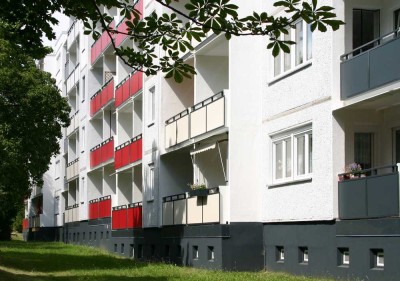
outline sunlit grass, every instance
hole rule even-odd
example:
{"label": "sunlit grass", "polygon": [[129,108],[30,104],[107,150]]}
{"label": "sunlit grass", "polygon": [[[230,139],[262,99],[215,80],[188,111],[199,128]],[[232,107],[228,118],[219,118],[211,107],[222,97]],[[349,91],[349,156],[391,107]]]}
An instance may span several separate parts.
{"label": "sunlit grass", "polygon": [[330,280],[328,279],[314,279],[289,275],[281,273],[259,272],[232,272],[212,271],[175,266],[171,264],[138,262],[133,260],[119,257],[99,249],[58,243],[26,243],[22,241],[12,241],[10,242],[0,242],[0,280],[9,281],[31,280],[38,281],[58,280],[62,281],[75,280],[125,281],[129,280],[140,281],[193,280],[247,280],[283,281],[318,280]]}

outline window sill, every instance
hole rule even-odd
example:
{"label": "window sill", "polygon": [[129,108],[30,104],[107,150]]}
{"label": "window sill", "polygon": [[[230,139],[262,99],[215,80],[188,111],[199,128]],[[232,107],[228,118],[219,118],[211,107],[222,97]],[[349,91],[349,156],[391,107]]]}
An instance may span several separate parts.
{"label": "window sill", "polygon": [[279,81],[300,71],[312,65],[312,59],[311,59],[289,70],[274,77],[268,82],[268,86],[270,86]]}
{"label": "window sill", "polygon": [[309,178],[305,178],[294,180],[282,182],[269,185],[266,186],[269,188],[274,188],[284,186],[300,184],[301,183],[312,182],[312,177],[307,177]]}

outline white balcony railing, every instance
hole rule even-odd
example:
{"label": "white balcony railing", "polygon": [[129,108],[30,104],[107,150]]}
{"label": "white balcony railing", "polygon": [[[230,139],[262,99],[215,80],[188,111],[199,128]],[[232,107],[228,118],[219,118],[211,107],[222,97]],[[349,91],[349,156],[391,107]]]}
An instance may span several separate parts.
{"label": "white balcony railing", "polygon": [[190,196],[189,193],[184,193],[176,195],[164,197],[163,200],[163,226],[179,225],[210,224],[220,223],[222,224],[229,223],[230,219],[229,214],[229,186],[220,186],[220,187],[207,190],[207,195]]}
{"label": "white balcony railing", "polygon": [[165,148],[168,148],[187,140],[227,125],[226,118],[226,99],[224,91],[217,94],[185,110],[166,121],[165,130]]}
{"label": "white balcony railing", "polygon": [[72,90],[79,81],[79,62],[68,76],[66,82],[66,90],[67,94]]}
{"label": "white balcony railing", "polygon": [[76,159],[72,161],[67,164],[67,170],[66,177],[67,181],[76,177],[79,175],[79,158],[76,158]]}
{"label": "white balcony railing", "polygon": [[68,32],[67,43],[67,48],[70,49],[70,48],[76,39],[79,34],[79,29],[77,27],[77,21],[75,20],[71,26]]}
{"label": "white balcony railing", "polygon": [[75,205],[67,207],[64,213],[64,223],[68,223],[80,221],[79,216],[80,209],[78,204],[75,204]]}
{"label": "white balcony railing", "polygon": [[70,124],[67,128],[66,133],[67,136],[71,135],[75,130],[79,128],[79,110],[72,115],[70,120]]}

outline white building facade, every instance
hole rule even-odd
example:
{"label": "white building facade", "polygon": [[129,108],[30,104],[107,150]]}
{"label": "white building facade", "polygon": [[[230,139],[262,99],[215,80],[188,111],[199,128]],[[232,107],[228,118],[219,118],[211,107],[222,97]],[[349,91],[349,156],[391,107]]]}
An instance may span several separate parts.
{"label": "white building facade", "polygon": [[[198,75],[179,84],[161,74],[148,77],[129,68],[113,52],[108,35],[104,33],[96,42],[83,34],[83,24],[72,20],[68,33],[61,36],[50,60],[57,66],[52,72],[62,92],[71,105],[71,125],[65,130],[60,155],[53,159],[46,186],[33,193],[27,204],[27,217],[29,221],[25,230],[26,240],[43,239],[101,247],[128,257],[170,261],[178,264],[209,268],[243,270],[267,269],[301,274],[367,278],[371,280],[397,280],[400,275],[397,253],[400,248],[399,192],[400,134],[400,40],[398,36],[400,23],[400,2],[393,0],[323,0],[319,4],[334,6],[338,17],[347,23],[337,32],[313,33],[305,22],[298,21],[285,38],[296,42],[289,53],[274,58],[266,48],[269,38],[245,36],[225,41],[224,36],[211,36],[195,47],[195,51],[184,56],[186,62],[195,67]],[[262,10],[278,15],[283,12],[272,7],[272,1],[236,1],[243,15]],[[169,12],[153,1],[142,0],[138,4],[144,16],[152,12]],[[112,24],[121,30],[126,26],[117,9],[103,10],[115,18]],[[130,39],[118,34],[113,40],[117,46],[135,46]],[[362,167],[351,172],[345,169],[352,162]],[[207,188],[194,190],[190,186]]]}

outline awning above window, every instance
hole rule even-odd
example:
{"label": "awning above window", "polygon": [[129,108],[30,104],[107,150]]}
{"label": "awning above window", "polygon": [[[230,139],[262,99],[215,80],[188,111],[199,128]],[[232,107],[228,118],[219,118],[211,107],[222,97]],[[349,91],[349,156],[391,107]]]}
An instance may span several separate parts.
{"label": "awning above window", "polygon": [[199,153],[207,151],[213,149],[215,149],[216,145],[214,142],[213,144],[203,145],[190,151],[190,154],[191,156]]}

